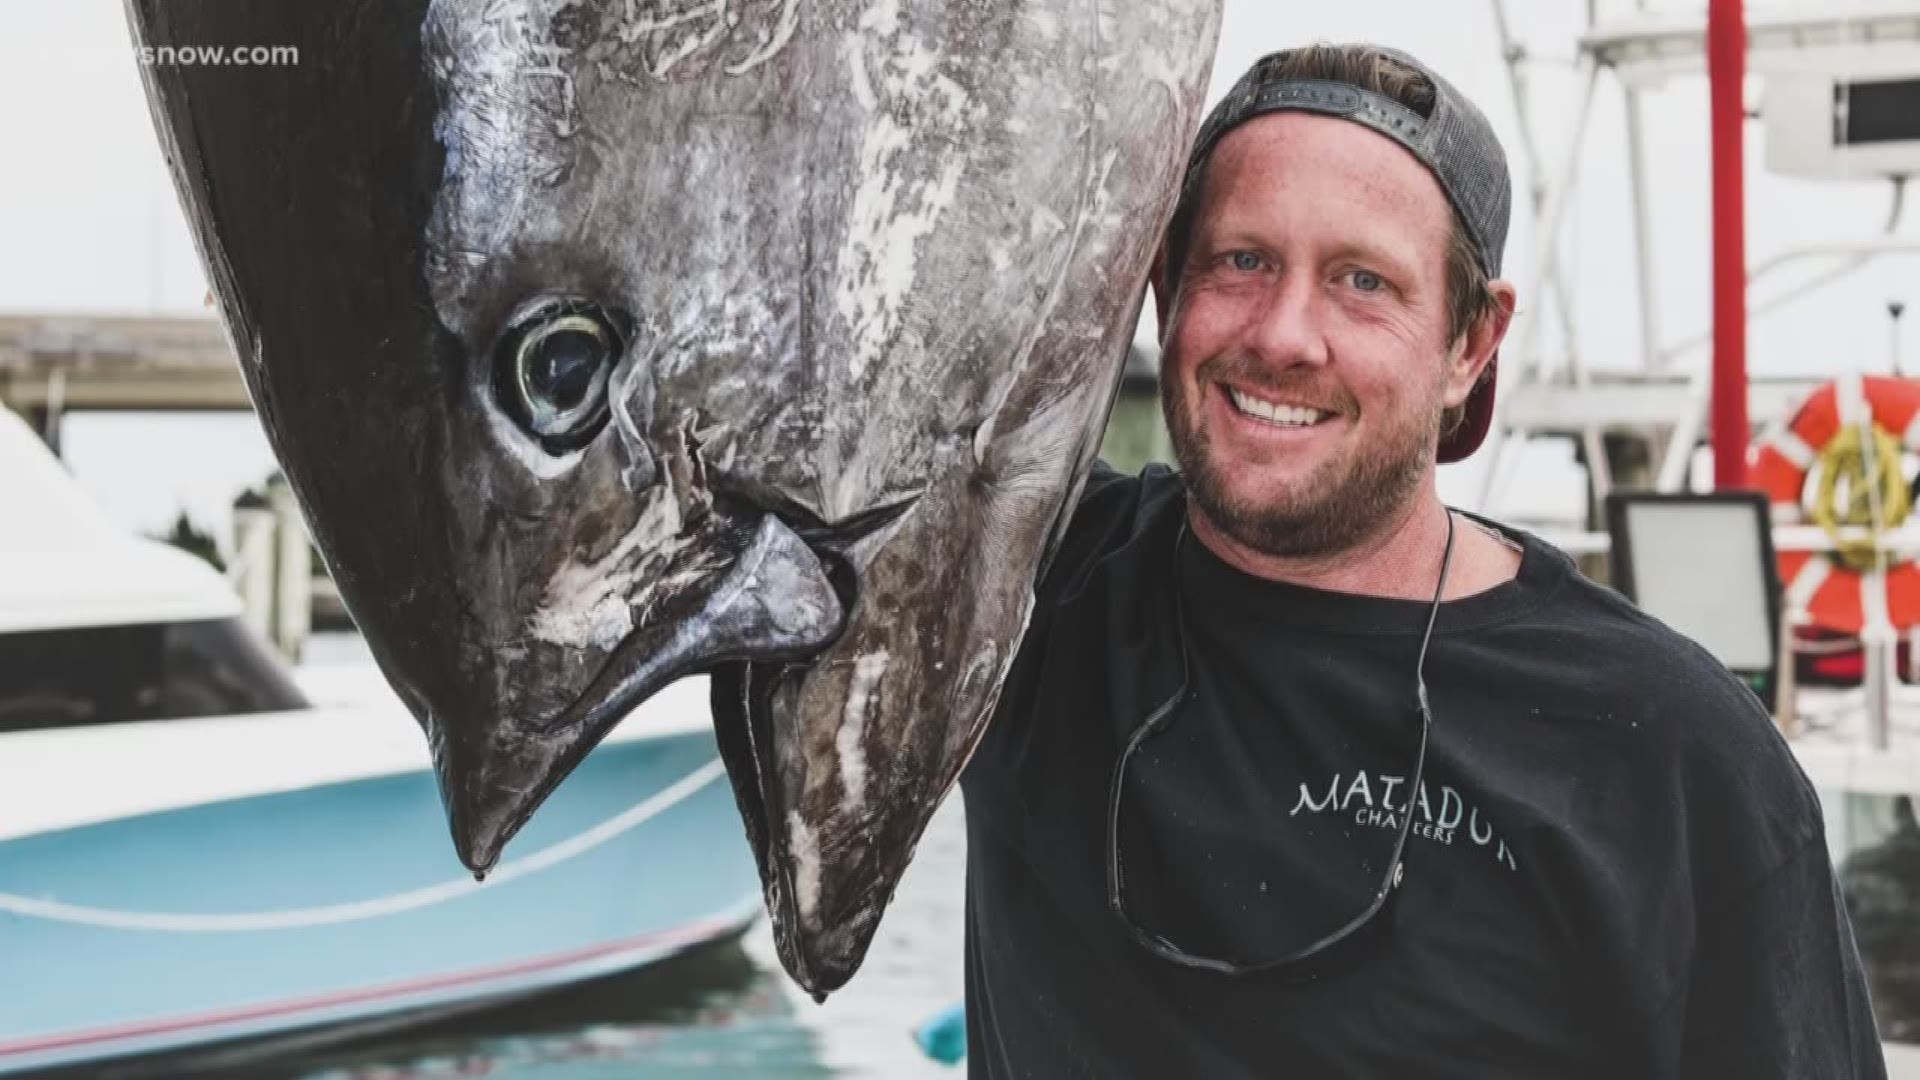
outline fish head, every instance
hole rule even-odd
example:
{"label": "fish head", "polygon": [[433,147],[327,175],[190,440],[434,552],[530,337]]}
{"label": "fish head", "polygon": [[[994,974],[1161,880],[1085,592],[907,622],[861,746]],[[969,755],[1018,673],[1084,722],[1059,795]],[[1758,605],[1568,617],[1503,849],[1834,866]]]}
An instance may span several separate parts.
{"label": "fish head", "polygon": [[982,734],[1029,618],[1035,576],[1098,444],[1161,225],[1171,210],[1218,28],[1218,0],[1136,0],[1125,12],[1066,0],[724,0],[359,0],[323,5],[127,0],[139,40],[156,45],[255,39],[300,47],[292,69],[145,69],[157,125],[261,417],[342,595],[384,672],[427,731],[460,858],[484,871],[549,792],[632,709],[675,678],[710,675],[716,733],[757,859],[783,963],[805,988],[824,994],[852,976],[920,835]]}

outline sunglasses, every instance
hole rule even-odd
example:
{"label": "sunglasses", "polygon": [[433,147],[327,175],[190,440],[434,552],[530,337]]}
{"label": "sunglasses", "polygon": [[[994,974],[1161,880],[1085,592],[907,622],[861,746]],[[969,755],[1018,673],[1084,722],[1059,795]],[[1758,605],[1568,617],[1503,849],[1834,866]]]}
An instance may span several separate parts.
{"label": "sunglasses", "polygon": [[[1328,932],[1280,955],[1224,957],[1208,955],[1183,947],[1166,935],[1143,927],[1128,906],[1120,837],[1124,784],[1134,754],[1149,737],[1168,729],[1181,704],[1191,696],[1191,663],[1180,589],[1174,588],[1174,629],[1180,644],[1181,676],[1177,690],[1137,725],[1122,752],[1111,781],[1107,830],[1108,904],[1136,943],[1151,953],[1185,967],[1230,975],[1278,974],[1310,977],[1344,956],[1348,946],[1361,940],[1369,926],[1386,923],[1405,876],[1404,855],[1414,816],[1403,812],[1381,879],[1365,895],[1359,909]],[[1424,676],[1424,665],[1449,573],[1454,546],[1454,520],[1449,511],[1447,537],[1439,577],[1427,615],[1413,674],[1418,737],[1408,791],[1421,791],[1432,719]],[[1174,566],[1178,568],[1188,529],[1184,519],[1174,544]]]}

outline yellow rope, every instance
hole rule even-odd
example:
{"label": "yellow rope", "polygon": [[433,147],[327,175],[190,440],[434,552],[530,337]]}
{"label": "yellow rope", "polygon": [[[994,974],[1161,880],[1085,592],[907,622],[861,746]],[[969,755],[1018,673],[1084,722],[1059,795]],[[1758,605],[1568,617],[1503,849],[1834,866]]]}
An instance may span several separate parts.
{"label": "yellow rope", "polygon": [[[1877,424],[1872,424],[1871,470],[1863,439],[1864,424],[1846,424],[1820,452],[1815,466],[1820,476],[1810,516],[1832,537],[1840,563],[1857,572],[1875,568],[1880,552],[1879,535],[1902,524],[1912,509],[1908,488],[1900,468],[1902,448],[1899,439]],[[1843,540],[1839,530],[1849,526],[1866,528],[1869,536]],[[1877,485],[1880,515],[1873,513]],[[1839,485],[1845,481],[1844,507]]]}

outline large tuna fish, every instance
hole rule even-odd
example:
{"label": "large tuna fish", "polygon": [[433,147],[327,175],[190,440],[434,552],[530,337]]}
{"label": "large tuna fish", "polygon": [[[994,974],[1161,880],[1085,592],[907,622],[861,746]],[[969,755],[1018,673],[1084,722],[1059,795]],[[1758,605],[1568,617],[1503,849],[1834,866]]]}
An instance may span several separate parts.
{"label": "large tuna fish", "polygon": [[1170,211],[1217,37],[1219,0],[127,0],[140,46],[295,46],[297,65],[149,65],[145,74],[156,123],[259,412],[345,599],[385,673],[427,730],[460,858],[483,871],[534,809],[621,716],[672,679],[710,672],[715,720],[788,971],[819,994],[853,973],[921,832],[981,733],[1026,623],[1034,576],[1101,435],[1160,227]]}

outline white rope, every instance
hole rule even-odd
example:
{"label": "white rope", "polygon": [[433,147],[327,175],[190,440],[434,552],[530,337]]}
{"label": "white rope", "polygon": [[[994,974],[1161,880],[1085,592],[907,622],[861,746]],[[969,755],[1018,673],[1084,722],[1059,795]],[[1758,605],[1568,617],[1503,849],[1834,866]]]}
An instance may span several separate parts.
{"label": "white rope", "polygon": [[1840,426],[1848,426],[1872,422],[1871,405],[1866,396],[1863,378],[1857,373],[1846,373],[1835,380],[1836,408]]}
{"label": "white rope", "polygon": [[123,911],[68,904],[0,892],[0,912],[47,920],[102,928],[173,933],[251,932],[295,929],[360,921],[438,905],[480,889],[546,870],[607,842],[667,810],[724,774],[724,764],[716,758],[626,811],[576,835],[495,870],[484,885],[466,876],[389,896],[306,909],[209,915]]}

